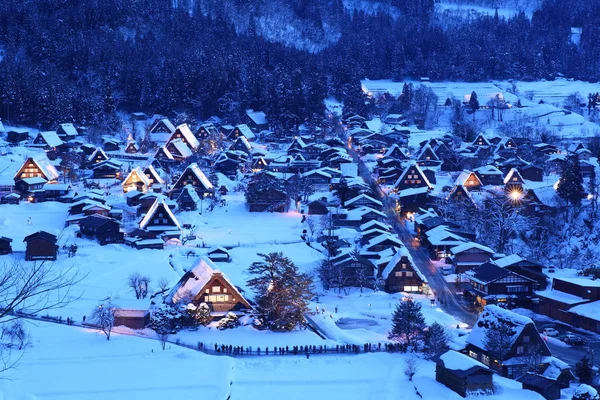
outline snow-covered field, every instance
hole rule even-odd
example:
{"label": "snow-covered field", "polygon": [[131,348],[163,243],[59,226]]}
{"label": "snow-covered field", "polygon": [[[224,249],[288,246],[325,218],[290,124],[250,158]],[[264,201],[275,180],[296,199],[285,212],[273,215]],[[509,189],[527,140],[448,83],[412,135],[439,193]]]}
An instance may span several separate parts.
{"label": "snow-covered field", "polygon": [[[158,341],[114,334],[109,342],[98,332],[45,323],[30,326],[35,341],[25,354],[18,369],[10,371],[10,390],[16,394],[10,397],[6,389],[7,399],[70,399],[87,400],[106,399],[155,400],[169,398],[193,397],[214,400],[232,399],[253,400],[258,398],[271,399],[399,399],[461,399],[458,395],[434,380],[435,364],[429,361],[419,360],[417,373],[412,383],[403,374],[404,359],[411,355],[382,353],[361,355],[313,355],[308,359],[303,356],[260,356],[233,358],[225,356],[208,356],[190,349],[169,345],[163,352]],[[495,379],[496,393],[490,400],[519,399],[542,399],[538,394],[520,389],[520,384],[502,379]]]}

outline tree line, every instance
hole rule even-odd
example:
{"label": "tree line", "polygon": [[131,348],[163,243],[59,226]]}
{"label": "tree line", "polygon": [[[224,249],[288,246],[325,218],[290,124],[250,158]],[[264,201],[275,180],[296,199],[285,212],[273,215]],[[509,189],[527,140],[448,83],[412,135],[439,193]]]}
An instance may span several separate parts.
{"label": "tree line", "polygon": [[[438,20],[431,0],[413,0],[393,3],[400,11],[399,16],[383,10],[376,14],[346,10],[341,1],[331,1],[316,5],[303,0],[292,7],[295,16],[324,35],[333,30],[339,31],[339,38],[320,51],[308,51],[276,43],[255,26],[253,1],[248,3],[245,30],[233,24],[222,6],[191,13],[161,0],[52,1],[48,0],[32,1],[7,0],[0,3],[0,118],[51,130],[57,122],[71,121],[90,126],[100,126],[109,132],[119,127],[116,112],[120,110],[186,114],[188,120],[201,119],[217,113],[236,123],[246,108],[265,109],[276,126],[321,119],[324,111],[322,100],[333,95],[348,104],[364,105],[359,78],[396,78],[428,76],[433,79],[477,80],[494,79],[551,79],[559,73],[582,79],[598,77],[600,59],[599,26],[600,6],[597,2],[546,0],[530,19],[522,13],[509,18],[493,15],[451,24]],[[571,26],[582,27],[580,45],[570,43]]]}

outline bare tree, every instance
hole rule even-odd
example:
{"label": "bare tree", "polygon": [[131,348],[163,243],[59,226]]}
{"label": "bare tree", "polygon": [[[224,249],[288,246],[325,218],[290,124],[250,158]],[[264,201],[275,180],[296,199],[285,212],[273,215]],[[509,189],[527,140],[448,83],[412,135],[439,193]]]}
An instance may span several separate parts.
{"label": "bare tree", "polygon": [[29,342],[29,335],[20,321],[24,316],[38,314],[66,306],[80,297],[73,292],[73,287],[84,278],[75,268],[57,269],[50,263],[24,262],[14,260],[0,265],[0,316],[2,331],[2,339],[0,345],[0,373],[16,367],[23,355],[21,351],[16,357],[13,350],[23,350]]}
{"label": "bare tree", "polygon": [[137,299],[141,299],[146,298],[149,288],[150,278],[142,275],[138,272],[133,272],[128,277],[127,283],[130,288],[134,290]]}
{"label": "bare tree", "polygon": [[95,307],[91,315],[91,322],[98,326],[106,336],[107,340],[110,340],[111,333],[114,326],[115,319],[114,310],[115,312],[115,307],[111,302],[110,298],[107,299]]}
{"label": "bare tree", "polygon": [[310,239],[312,240],[319,229],[319,222],[317,219],[317,217],[309,215],[306,219],[306,225],[310,234]]}
{"label": "bare tree", "polygon": [[536,344],[528,347],[522,359],[527,367],[528,372],[538,372],[540,366],[545,357],[545,345],[541,343]]}
{"label": "bare tree", "polygon": [[168,290],[169,286],[169,281],[167,278],[163,277],[164,278],[160,278],[158,282],[158,287],[159,291],[164,293],[164,292]]}
{"label": "bare tree", "polygon": [[161,348],[164,350],[166,349],[166,345],[168,342],[169,336],[169,332],[167,331],[160,331],[162,332],[158,332],[158,337],[161,344]]}
{"label": "bare tree", "polygon": [[404,362],[404,374],[411,382],[413,379],[414,375],[418,372],[419,366],[418,360],[416,356],[412,355],[412,356],[407,357]]}

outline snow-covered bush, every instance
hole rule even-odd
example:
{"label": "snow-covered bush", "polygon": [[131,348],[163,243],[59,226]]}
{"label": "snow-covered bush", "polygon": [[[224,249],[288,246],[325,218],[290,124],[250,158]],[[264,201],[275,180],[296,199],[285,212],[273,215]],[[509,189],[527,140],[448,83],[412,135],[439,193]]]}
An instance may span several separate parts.
{"label": "snow-covered bush", "polygon": [[572,400],[599,400],[600,398],[596,389],[586,384],[581,384],[575,391]]}
{"label": "snow-covered bush", "polygon": [[201,303],[198,307],[191,303],[187,305],[187,310],[191,317],[197,324],[205,326],[211,322],[212,318],[211,314],[210,309],[206,303]]}
{"label": "snow-covered bush", "polygon": [[234,313],[230,312],[224,317],[224,318],[220,320],[217,326],[218,329],[223,330],[228,329],[232,329],[238,326],[239,326],[239,319]]}

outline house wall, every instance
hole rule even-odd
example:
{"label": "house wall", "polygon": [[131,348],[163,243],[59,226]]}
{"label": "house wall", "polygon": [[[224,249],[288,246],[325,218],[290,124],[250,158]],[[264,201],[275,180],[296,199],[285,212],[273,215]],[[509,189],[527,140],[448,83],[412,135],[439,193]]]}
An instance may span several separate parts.
{"label": "house wall", "polygon": [[600,287],[587,286],[583,286],[579,285],[556,278],[553,281],[553,288],[557,290],[577,296],[585,299],[589,299],[593,301],[600,300]]}
{"label": "house wall", "polygon": [[29,240],[26,245],[26,255],[25,257],[27,261],[38,260],[56,260],[57,256],[57,246],[52,242],[39,237],[37,237]]}

